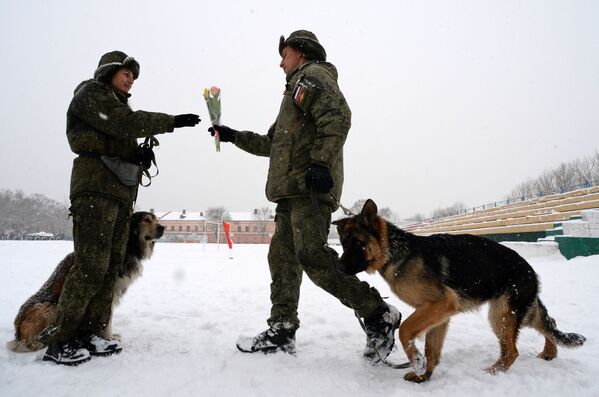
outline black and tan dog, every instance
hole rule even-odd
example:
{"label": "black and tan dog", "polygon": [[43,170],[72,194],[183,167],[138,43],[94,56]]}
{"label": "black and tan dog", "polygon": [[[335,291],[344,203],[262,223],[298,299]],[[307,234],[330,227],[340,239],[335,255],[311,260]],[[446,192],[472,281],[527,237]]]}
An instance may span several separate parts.
{"label": "black and tan dog", "polygon": [[[496,242],[478,236],[438,234],[426,237],[413,235],[398,228],[377,215],[377,205],[368,199],[359,215],[332,222],[337,226],[344,251],[340,261],[340,270],[348,274],[378,271],[401,300],[416,309],[400,326],[399,337],[403,348],[414,370],[405,375],[404,379],[419,383],[429,379],[438,363],[451,316],[476,308],[485,303],[489,303],[489,319],[493,330],[499,340],[500,350],[499,360],[487,369],[490,374],[508,370],[518,355],[516,344],[520,328],[524,326],[532,327],[545,336],[544,350],[537,356],[548,361],[557,356],[557,344],[567,347],[579,347],[586,341],[582,335],[562,332],[557,329],[555,320],[549,316],[538,295],[539,287],[537,276],[531,266],[516,252]],[[425,358],[415,346],[415,337],[425,333]]]}
{"label": "black and tan dog", "polygon": [[[15,331],[15,340],[8,342],[7,347],[11,350],[17,352],[25,352],[38,350],[46,346],[38,340],[39,335],[48,325],[52,321],[65,279],[75,262],[74,253],[69,253],[58,265],[50,277],[42,287],[22,305],[14,321]],[[113,303],[113,310],[132,282],[140,276],[143,268],[142,261],[151,257],[156,240],[162,237],[165,228],[159,224],[155,215],[148,212],[136,212],[131,216],[129,237],[125,259],[122,267],[118,273],[114,288]],[[109,324],[103,331],[103,337],[112,338],[111,320]]]}

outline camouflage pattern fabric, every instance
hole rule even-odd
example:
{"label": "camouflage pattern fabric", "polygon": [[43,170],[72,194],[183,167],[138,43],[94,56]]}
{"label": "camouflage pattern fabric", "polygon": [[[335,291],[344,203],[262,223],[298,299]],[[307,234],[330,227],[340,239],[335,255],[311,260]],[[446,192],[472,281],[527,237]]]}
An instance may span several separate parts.
{"label": "camouflage pattern fabric", "polygon": [[82,195],[75,199],[70,209],[73,216],[73,230],[75,253],[75,264],[67,276],[57,307],[56,318],[48,328],[56,327],[56,331],[50,334],[47,342],[64,342],[70,340],[79,333],[85,331],[100,332],[108,324],[111,315],[114,284],[117,274],[118,268],[124,259],[129,231],[129,221],[132,210],[130,206],[126,206],[115,200],[93,195]]}
{"label": "camouflage pattern fabric", "polygon": [[307,62],[297,69],[288,76],[283,98],[277,119],[266,135],[261,135],[248,131],[240,131],[236,137],[235,145],[252,154],[270,157],[266,194],[269,200],[275,202],[285,198],[307,196],[311,193],[305,187],[305,172],[312,162],[330,169],[334,184],[331,194],[318,194],[318,199],[326,202],[336,210],[338,204],[331,196],[338,200],[341,196],[343,181],[343,146],[351,125],[351,112],[337,84],[337,71],[333,64],[325,62]]}
{"label": "camouflage pattern fabric", "polygon": [[61,342],[68,341],[82,331],[99,332],[107,325],[111,315],[114,285],[118,269],[124,260],[129,230],[129,222],[138,186],[129,187],[121,184],[117,178],[98,157],[104,155],[131,162],[137,162],[137,139],[174,131],[174,116],[167,114],[132,110],[128,104],[129,94],[123,93],[112,87],[110,79],[115,61],[129,63],[137,77],[140,68],[137,62],[126,57],[124,53],[117,51],[103,55],[95,78],[79,83],[67,112],[67,137],[71,150],[76,154],[88,154],[74,159],[71,177],[70,196],[74,226],[75,264],[67,277],[58,303],[55,321],[42,333],[47,342]]}
{"label": "camouflage pattern fabric", "polygon": [[[123,160],[135,162],[138,144],[136,139],[174,131],[174,116],[168,114],[131,110],[127,102],[130,95],[119,92],[109,85],[96,80],[88,80],[81,83],[76,89],[67,113],[67,137],[71,150],[75,153],[87,152],[119,158]],[[70,194],[71,200],[82,194],[97,194],[127,203],[132,202],[136,196],[138,186],[130,187],[122,185],[111,171],[98,158],[76,157],[73,164]]]}
{"label": "camouflage pattern fabric", "polygon": [[[332,211],[337,209],[343,186],[343,146],[351,125],[351,112],[338,86],[336,69],[331,63],[311,61],[302,65],[288,76],[283,98],[277,118],[265,136],[248,131],[241,131],[236,135],[235,145],[253,155],[270,157],[266,194],[270,201],[277,202],[276,221],[276,230],[271,242],[268,257],[271,276],[271,315],[267,322],[270,326],[286,322],[294,328],[300,327],[297,312],[303,270],[314,283],[337,298],[345,305],[353,309],[362,317],[373,317],[387,309],[378,291],[356,277],[343,275],[337,270],[338,254],[326,245]],[[330,169],[334,184],[330,194],[314,194],[307,190],[305,184],[305,173],[312,162]]]}
{"label": "camouflage pattern fabric", "polygon": [[344,275],[337,270],[338,256],[337,252],[326,245],[331,219],[331,206],[308,196],[281,200],[276,207],[276,231],[271,242],[268,255],[271,278],[271,315],[267,322],[271,326],[281,323],[288,323],[294,328],[298,328],[300,323],[297,312],[303,270],[315,284],[337,298],[346,306],[354,309],[360,317],[371,317],[383,312],[386,308],[377,290],[354,276]]}

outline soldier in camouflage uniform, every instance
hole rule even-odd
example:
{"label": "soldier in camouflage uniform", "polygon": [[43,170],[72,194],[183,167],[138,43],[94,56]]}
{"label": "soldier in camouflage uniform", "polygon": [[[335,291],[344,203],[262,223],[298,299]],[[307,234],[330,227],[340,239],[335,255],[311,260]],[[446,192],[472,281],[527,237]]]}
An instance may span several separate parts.
{"label": "soldier in camouflage uniform", "polygon": [[270,157],[266,191],[267,198],[276,204],[276,230],[269,249],[268,259],[271,275],[271,314],[267,322],[270,328],[254,337],[240,337],[236,345],[242,352],[295,351],[295,334],[300,324],[297,313],[302,273],[306,273],[315,284],[334,296],[365,319],[367,340],[364,356],[373,364],[388,355],[394,343],[393,335],[399,324],[401,315],[396,308],[384,303],[377,290],[353,276],[342,275],[337,269],[338,254],[326,245],[332,213],[337,209],[342,190],[343,178],[343,146],[351,124],[351,112],[337,84],[337,70],[333,64],[326,62],[326,52],[313,33],[303,30],[292,33],[286,40],[282,36],[279,45],[279,52],[282,58],[280,65],[287,77],[284,94],[278,116],[266,135],[261,135],[248,131],[237,131],[225,126],[215,126],[209,129],[213,135],[218,131],[221,141],[232,142],[241,149],[255,155]]}
{"label": "soldier in camouflage uniform", "polygon": [[176,128],[196,125],[200,121],[198,115],[188,114],[174,116],[166,114],[131,110],[128,104],[129,91],[139,74],[139,63],[118,50],[103,55],[92,79],[83,82],[76,88],[67,113],[67,137],[71,150],[79,156],[73,162],[70,193],[75,255],[76,261],[66,279],[57,307],[55,319],[41,335],[41,339],[49,344],[43,360],[69,365],[76,365],[90,359],[92,355],[103,356],[118,353],[123,349],[118,341],[104,338],[102,332],[111,317],[114,284],[118,270],[124,259],[129,230],[129,222],[137,192],[140,175],[137,138],[172,132]]}

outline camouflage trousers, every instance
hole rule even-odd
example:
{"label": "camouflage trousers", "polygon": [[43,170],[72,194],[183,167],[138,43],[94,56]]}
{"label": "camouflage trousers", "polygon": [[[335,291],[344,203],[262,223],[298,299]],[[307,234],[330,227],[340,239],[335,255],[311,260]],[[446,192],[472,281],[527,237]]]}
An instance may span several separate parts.
{"label": "camouflage trousers", "polygon": [[123,262],[127,245],[132,207],[111,199],[93,195],[87,195],[74,198],[70,209],[73,219],[73,231],[75,254],[75,263],[66,278],[57,307],[55,319],[48,329],[53,326],[57,329],[48,336],[47,342],[64,342],[76,337],[78,333],[86,331],[99,332],[107,326],[112,314],[113,289],[118,271]]}
{"label": "camouflage trousers", "polygon": [[276,230],[269,248],[268,259],[271,276],[271,315],[267,322],[271,326],[278,323],[288,323],[297,329],[300,323],[297,312],[303,271],[318,286],[335,297],[344,305],[355,310],[360,317],[368,317],[380,315],[385,310],[386,306],[377,290],[354,276],[345,275],[338,270],[337,265],[339,258],[336,251],[326,245],[331,221],[331,207],[311,197],[301,197],[279,201],[276,210]]}

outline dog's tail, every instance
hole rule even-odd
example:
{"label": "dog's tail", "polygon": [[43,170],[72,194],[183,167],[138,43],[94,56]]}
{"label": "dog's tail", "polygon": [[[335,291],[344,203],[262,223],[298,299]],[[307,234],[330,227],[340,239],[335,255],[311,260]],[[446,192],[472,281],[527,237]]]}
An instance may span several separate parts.
{"label": "dog's tail", "polygon": [[31,344],[20,340],[16,339],[6,343],[6,347],[10,350],[14,352],[31,352],[36,351],[44,347],[44,345],[40,343],[35,343]]}
{"label": "dog's tail", "polygon": [[575,333],[565,333],[557,329],[555,320],[551,317],[549,315],[546,308],[538,296],[537,298],[537,306],[538,312],[544,332],[542,333],[555,342],[555,343],[564,347],[572,348],[582,346],[586,340],[585,336]]}

